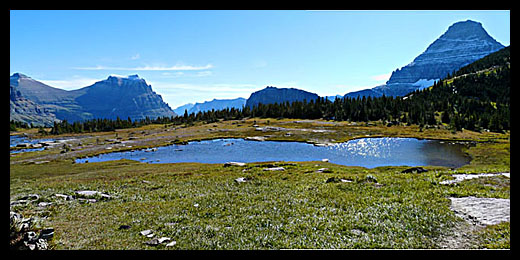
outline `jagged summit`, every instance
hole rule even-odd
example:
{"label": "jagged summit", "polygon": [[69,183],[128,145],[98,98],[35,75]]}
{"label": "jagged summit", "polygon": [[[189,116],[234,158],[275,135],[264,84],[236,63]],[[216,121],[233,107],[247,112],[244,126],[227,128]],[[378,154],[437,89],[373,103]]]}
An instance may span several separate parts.
{"label": "jagged summit", "polygon": [[450,39],[463,40],[465,39],[470,40],[478,38],[485,38],[490,37],[481,24],[482,23],[470,20],[465,21],[457,22],[451,25],[448,29],[439,39]]}
{"label": "jagged summit", "polygon": [[430,86],[435,81],[443,78],[456,70],[504,47],[487,33],[480,22],[469,20],[453,23],[439,38],[429,45],[425,51],[415,58],[412,62],[405,66],[394,71],[386,84],[370,89],[348,93],[345,95],[349,97],[366,96],[381,96],[384,94],[388,96],[403,96],[415,90]]}
{"label": "jagged summit", "polygon": [[120,79],[137,80],[142,80],[138,75],[138,74],[126,76],[116,75],[117,74],[113,74],[109,75],[108,79],[115,78]]}
{"label": "jagged summit", "polygon": [[20,73],[16,72],[18,73],[14,73],[11,77],[12,78],[30,78],[24,74]]}

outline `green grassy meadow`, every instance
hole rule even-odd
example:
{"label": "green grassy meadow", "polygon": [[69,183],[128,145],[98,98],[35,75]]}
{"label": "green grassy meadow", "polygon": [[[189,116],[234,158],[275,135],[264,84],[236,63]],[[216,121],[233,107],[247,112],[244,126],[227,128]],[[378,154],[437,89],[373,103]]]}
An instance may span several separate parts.
{"label": "green grassy meadow", "polygon": [[[251,163],[243,167],[218,164],[183,163],[173,164],[149,164],[126,160],[96,163],[74,164],[73,158],[97,154],[107,151],[96,150],[80,151],[72,157],[64,155],[41,164],[26,161],[48,153],[60,154],[54,150],[20,154],[10,158],[10,195],[11,201],[27,194],[37,194],[41,197],[36,202],[10,208],[26,217],[31,216],[40,220],[36,228],[52,227],[56,230],[53,239],[49,241],[50,249],[179,249],[187,250],[210,249],[342,249],[373,248],[396,249],[441,248],[463,222],[450,209],[450,197],[474,196],[479,197],[510,198],[509,178],[499,176],[468,180],[455,185],[439,185],[441,181],[449,179],[456,173],[510,172],[509,134],[481,133],[466,131],[455,133],[441,129],[419,129],[414,126],[400,126],[394,127],[315,123],[293,123],[287,120],[270,119],[269,125],[290,128],[335,130],[330,132],[291,131],[292,135],[288,136],[278,132],[269,133],[268,140],[282,140],[317,142],[341,142],[363,136],[392,136],[474,141],[478,143],[465,151],[473,158],[471,163],[458,169],[442,167],[424,167],[429,172],[419,173],[400,173],[408,167],[381,167],[370,169],[337,165],[325,162],[285,162]],[[116,133],[124,140],[130,136],[152,135],[159,138],[142,143],[142,147],[164,145],[174,140],[186,141],[215,138],[256,136],[263,134],[251,127],[252,119],[246,122],[224,122],[173,129],[169,126],[148,126],[141,129],[127,129]],[[474,238],[467,248],[509,248],[510,228],[509,222],[482,228],[470,235]],[[75,200],[67,201],[54,194],[74,195],[77,190],[94,190],[109,194],[109,199],[98,198],[97,203],[88,203]],[[147,245],[148,238],[139,233],[150,228],[157,237],[168,237],[177,242],[173,247]],[[113,132],[95,134],[83,141],[83,145],[94,144],[96,139],[115,136]],[[263,171],[270,166],[284,167],[286,171]],[[51,206],[39,207],[37,202],[51,202]],[[263,119],[255,119],[256,123],[263,126],[268,122]],[[246,178],[245,182],[234,181],[240,177]]]}

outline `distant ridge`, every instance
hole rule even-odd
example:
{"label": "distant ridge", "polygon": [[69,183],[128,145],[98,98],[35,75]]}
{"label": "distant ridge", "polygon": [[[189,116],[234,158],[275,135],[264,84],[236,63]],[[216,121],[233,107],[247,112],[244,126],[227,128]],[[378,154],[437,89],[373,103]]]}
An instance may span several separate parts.
{"label": "distant ridge", "polygon": [[264,104],[280,103],[289,102],[291,103],[295,101],[310,101],[319,98],[317,94],[294,88],[278,88],[270,86],[251,94],[251,96],[247,99],[246,106],[251,107],[256,106],[261,103]]}
{"label": "distant ridge", "polygon": [[[126,120],[129,116],[133,121],[148,117],[153,118],[166,116],[170,117],[176,115],[162,99],[160,95],[154,92],[144,79],[140,78],[136,74],[127,77],[115,76],[110,76],[106,79],[95,83],[93,85],[70,91],[55,88],[33,79],[21,73],[15,73],[10,77],[11,95],[15,98],[11,100],[11,118],[19,119],[29,123],[49,125],[54,121],[66,120],[70,122],[99,118],[115,119],[119,117]],[[47,119],[28,115],[29,111],[35,111],[36,108],[47,113]]]}
{"label": "distant ridge", "polygon": [[234,99],[214,99],[210,101],[206,101],[202,103],[195,103],[188,111],[189,114],[214,110],[220,110],[228,108],[242,109],[242,108],[246,103],[246,99],[244,98],[238,98]]}

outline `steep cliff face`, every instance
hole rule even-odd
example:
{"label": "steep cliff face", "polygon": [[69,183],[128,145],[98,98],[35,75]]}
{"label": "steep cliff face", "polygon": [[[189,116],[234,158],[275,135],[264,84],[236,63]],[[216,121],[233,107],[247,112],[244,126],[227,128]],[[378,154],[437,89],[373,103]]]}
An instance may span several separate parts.
{"label": "steep cliff face", "polygon": [[423,53],[418,56],[409,64],[393,72],[390,78],[385,85],[375,87],[369,90],[364,90],[355,92],[347,93],[346,96],[355,97],[365,94],[373,96],[389,95],[396,96],[402,96],[413,91],[427,87],[432,85],[434,80],[438,80],[445,77],[448,74],[489,54],[497,51],[504,47],[504,46],[491,37],[485,30],[479,22],[469,20],[461,22],[458,22],[450,26],[447,31],[431,44],[428,47]]}
{"label": "steep cliff face", "polygon": [[[81,109],[74,100],[76,95],[70,91],[55,88],[33,79],[21,73],[14,73],[10,78],[10,86],[24,98],[24,102],[29,101],[49,113],[53,114],[55,118],[61,120],[65,119],[71,121],[82,120],[89,117]],[[44,121],[48,126],[48,120],[38,120],[31,122],[34,124],[42,124]],[[15,100],[13,104],[22,104],[22,100]],[[20,111],[19,115],[24,115]],[[28,103],[23,103],[24,105],[28,105]]]}
{"label": "steep cliff face", "polygon": [[250,97],[247,99],[246,104],[247,107],[252,107],[258,105],[259,103],[266,104],[279,103],[299,101],[307,100],[307,102],[320,98],[317,94],[293,88],[286,88],[266,87],[266,88],[256,92],[252,93]]}
{"label": "steep cliff face", "polygon": [[120,118],[125,119],[129,117],[133,119],[142,119],[146,117],[154,118],[166,116],[170,117],[176,115],[167,104],[163,101],[161,96],[152,90],[151,86],[147,84],[145,80],[140,78],[136,75],[126,77],[122,77],[110,76],[105,80],[97,82],[90,86],[75,91],[78,95],[75,100],[80,107],[85,111],[92,114],[97,118],[105,118],[114,119],[119,116]]}
{"label": "steep cliff face", "polygon": [[[28,108],[34,105],[41,110],[53,115],[56,120],[78,121],[99,118],[105,118],[114,119],[118,117],[125,119],[129,117],[133,120],[143,119],[147,117],[154,118],[161,116],[172,116],[176,115],[167,104],[163,101],[161,96],[154,92],[148,84],[136,75],[127,77],[117,77],[111,76],[90,86],[71,91],[54,88],[19,73],[15,73],[10,78],[12,102],[12,107],[17,108],[17,115],[28,115],[30,110],[21,110],[22,107]],[[50,121],[39,118],[32,123],[49,125]],[[18,96],[24,98],[16,98]]]}
{"label": "steep cliff face", "polygon": [[38,105],[32,101],[22,96],[21,92],[16,90],[15,86],[10,86],[10,120],[28,123],[33,123],[33,125],[38,126],[52,125],[54,121],[59,121],[53,113],[51,113],[46,109]]}

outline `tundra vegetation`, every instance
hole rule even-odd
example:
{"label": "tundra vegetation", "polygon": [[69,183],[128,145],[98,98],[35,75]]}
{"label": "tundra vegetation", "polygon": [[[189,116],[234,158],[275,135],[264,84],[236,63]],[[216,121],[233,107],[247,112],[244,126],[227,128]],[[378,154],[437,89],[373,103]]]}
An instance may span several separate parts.
{"label": "tundra vegetation", "polygon": [[[68,138],[66,153],[62,145],[39,151],[10,154],[10,196],[12,202],[31,194],[38,194],[37,200],[10,206],[12,211],[39,221],[32,228],[37,232],[50,227],[54,228],[54,237],[48,241],[48,249],[229,249],[340,248],[509,248],[510,227],[508,222],[485,226],[475,226],[458,217],[450,208],[450,197],[510,198],[510,178],[500,175],[467,180],[449,185],[439,183],[453,179],[454,174],[466,174],[510,172],[509,132],[452,131],[448,126],[425,128],[415,125],[389,125],[382,121],[360,122],[340,122],[329,120],[301,120],[266,118],[248,118],[240,120],[221,120],[211,123],[197,122],[182,125],[154,124],[105,132],[61,135],[44,135],[33,129],[21,131],[31,137]],[[280,140],[319,143],[341,142],[367,136],[413,137],[475,143],[465,150],[473,158],[470,164],[454,169],[424,165],[425,171],[402,172],[410,167],[380,167],[371,169],[336,165],[328,162],[267,162],[236,165],[189,163],[165,164],[150,164],[127,160],[78,164],[73,159],[107,152],[155,147],[204,139],[262,137],[266,140]],[[81,196],[77,191],[100,191],[89,197]],[[140,231],[150,230],[154,237],[143,236]],[[267,171],[263,169],[282,167],[284,171]],[[258,127],[272,130],[258,132]],[[11,245],[16,245],[16,239],[11,239]]]}

